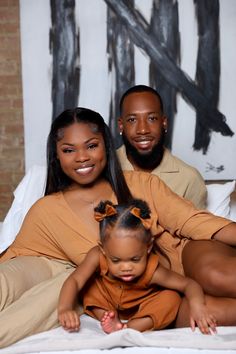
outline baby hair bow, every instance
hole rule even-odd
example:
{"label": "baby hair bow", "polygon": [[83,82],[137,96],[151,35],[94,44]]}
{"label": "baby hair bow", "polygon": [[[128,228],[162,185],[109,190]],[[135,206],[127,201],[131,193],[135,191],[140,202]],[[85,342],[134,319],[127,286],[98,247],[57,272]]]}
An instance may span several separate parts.
{"label": "baby hair bow", "polygon": [[141,214],[140,208],[134,207],[130,210],[130,213],[134,215],[135,217],[139,218],[141,222],[145,229],[149,230],[151,227],[151,222],[152,224],[151,218],[147,218],[147,219],[142,218],[140,214]]}
{"label": "baby hair bow", "polygon": [[117,212],[115,208],[113,208],[115,207],[109,204],[106,204],[105,209],[105,210],[102,214],[102,212],[95,211],[94,216],[96,221],[100,222],[100,221],[104,220],[104,218],[117,214]]}

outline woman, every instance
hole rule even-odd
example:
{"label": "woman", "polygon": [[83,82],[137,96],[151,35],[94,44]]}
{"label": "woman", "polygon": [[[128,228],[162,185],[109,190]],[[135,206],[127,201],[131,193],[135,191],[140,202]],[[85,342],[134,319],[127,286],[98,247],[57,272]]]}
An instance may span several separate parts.
{"label": "woman", "polygon": [[[228,220],[195,209],[192,205],[173,193],[158,177],[141,172],[126,172],[124,178],[113,148],[109,131],[101,116],[97,113],[83,108],[76,108],[62,113],[52,124],[48,140],[48,172],[46,192],[47,195],[36,202],[29,211],[14,242],[0,257],[0,283],[1,287],[0,321],[5,324],[0,327],[0,345],[3,347],[29,335],[50,329],[58,326],[56,310],[60,289],[65,279],[82,260],[89,250],[97,243],[99,235],[98,225],[93,216],[93,210],[100,200],[108,199],[115,203],[127,203],[132,196],[146,200],[151,208],[152,216],[152,233],[169,258],[172,269],[183,273],[181,261],[182,251],[190,238],[205,240],[213,237],[220,240],[226,235],[226,242],[233,244],[233,233],[236,229],[235,224]],[[217,320],[217,325],[231,325],[236,323],[236,299],[208,298],[208,303]],[[182,304],[177,321],[178,326],[189,325],[187,312]],[[163,263],[169,264],[163,257]]]}

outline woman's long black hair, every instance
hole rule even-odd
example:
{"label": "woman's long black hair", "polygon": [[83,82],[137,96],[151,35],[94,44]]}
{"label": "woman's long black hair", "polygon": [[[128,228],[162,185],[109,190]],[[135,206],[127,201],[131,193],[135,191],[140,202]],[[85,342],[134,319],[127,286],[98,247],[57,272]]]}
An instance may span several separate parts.
{"label": "woman's long black hair", "polygon": [[57,143],[60,139],[60,133],[61,129],[65,128],[77,122],[92,124],[96,125],[98,130],[103,136],[107,158],[107,163],[103,173],[105,178],[107,179],[117,197],[118,203],[127,203],[132,197],[126,182],[118,159],[114,148],[110,131],[100,114],[87,108],[77,107],[78,108],[65,110],[52,123],[47,143],[47,181],[46,183],[45,196],[56,192],[65,190],[72,182],[70,178],[64,173],[57,157]]}

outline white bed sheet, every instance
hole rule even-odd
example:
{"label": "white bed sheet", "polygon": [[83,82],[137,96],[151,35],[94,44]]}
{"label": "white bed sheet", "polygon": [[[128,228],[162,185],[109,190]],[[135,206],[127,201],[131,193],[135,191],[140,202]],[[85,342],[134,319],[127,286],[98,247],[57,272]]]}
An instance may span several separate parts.
{"label": "white bed sheet", "polygon": [[103,332],[98,321],[95,320],[84,314],[81,318],[81,328],[79,332],[75,333],[68,333],[61,327],[26,338],[13,345],[0,350],[0,354],[31,354],[35,353],[46,354],[73,354],[77,353],[82,354],[92,354],[96,353],[107,354],[134,354],[143,353],[151,354],[155,353],[166,354],[168,353],[179,354],[187,353],[192,354],[218,354],[225,353],[229,354],[236,353],[236,327],[218,327],[218,334],[210,335],[203,335],[198,329],[194,332],[189,328],[162,330],[160,331],[151,331],[143,333],[130,329],[126,329],[112,333],[108,335]]}
{"label": "white bed sheet", "polygon": [[87,350],[69,351],[43,352],[37,353],[40,354],[235,354],[236,352],[235,350],[209,350],[182,348],[178,349],[174,348],[166,348],[146,347],[133,347],[129,348],[117,348],[105,350],[101,350],[97,349],[93,350]]}
{"label": "white bed sheet", "polygon": [[[209,350],[182,348],[178,349],[174,348],[166,348],[146,347],[133,347],[129,348],[117,348],[105,350],[96,349],[94,350],[84,350],[70,351],[66,351],[60,352],[62,351],[44,352],[40,352],[37,354],[235,354],[236,352],[235,350]],[[36,353],[31,353],[34,354]]]}

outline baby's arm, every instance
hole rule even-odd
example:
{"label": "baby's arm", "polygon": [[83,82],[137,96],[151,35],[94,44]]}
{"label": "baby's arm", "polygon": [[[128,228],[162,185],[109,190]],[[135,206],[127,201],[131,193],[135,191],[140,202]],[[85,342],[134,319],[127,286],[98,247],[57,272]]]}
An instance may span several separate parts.
{"label": "baby's arm", "polygon": [[88,253],[83,261],[76,269],[66,280],[63,285],[60,293],[58,307],[58,319],[60,323],[66,330],[71,331],[79,331],[80,322],[79,315],[75,309],[76,306],[76,302],[79,292],[83,287],[87,281],[91,276],[95,272],[99,265],[99,247],[93,247]]}
{"label": "baby's arm", "polygon": [[216,320],[213,314],[210,313],[205,304],[205,297],[202,289],[200,285],[195,281],[165,268],[159,264],[152,278],[151,283],[160,285],[164,287],[179,291],[185,294],[186,297],[189,302],[190,310],[190,325],[193,331],[195,330],[195,321],[202,333],[206,334],[215,333],[216,331]]}

